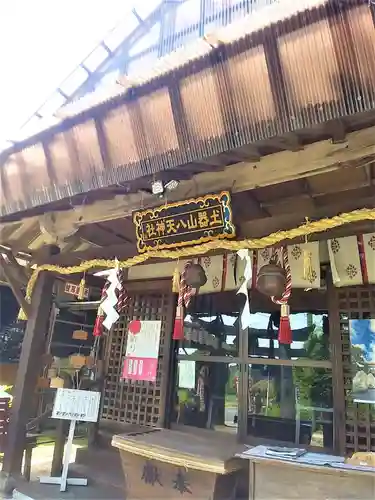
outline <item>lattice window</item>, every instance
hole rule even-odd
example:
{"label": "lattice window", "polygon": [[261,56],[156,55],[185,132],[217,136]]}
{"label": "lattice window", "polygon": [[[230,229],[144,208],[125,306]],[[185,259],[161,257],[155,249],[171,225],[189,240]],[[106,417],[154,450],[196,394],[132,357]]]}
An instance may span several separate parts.
{"label": "lattice window", "polygon": [[375,318],[375,286],[368,286],[366,287],[361,287],[337,289],[340,318],[340,327],[342,346],[343,369],[346,410],[346,453],[350,454],[356,451],[375,451],[375,405],[354,403],[350,395],[352,384],[352,378],[350,354],[349,323],[349,319],[362,319]]}
{"label": "lattice window", "polygon": [[[142,294],[136,294],[132,296],[124,315],[123,314],[108,338],[106,356],[107,378],[104,390],[101,416],[102,420],[149,426],[158,426],[161,410],[162,398],[163,377],[168,377],[168,370],[162,370],[163,362],[170,345],[169,340],[171,333],[170,329],[171,313],[173,306],[173,296],[169,294],[148,293]],[[149,320],[161,320],[162,324],[160,341],[159,358],[156,383],[137,381],[121,381],[121,375],[126,348],[127,336],[127,326],[132,319]]]}

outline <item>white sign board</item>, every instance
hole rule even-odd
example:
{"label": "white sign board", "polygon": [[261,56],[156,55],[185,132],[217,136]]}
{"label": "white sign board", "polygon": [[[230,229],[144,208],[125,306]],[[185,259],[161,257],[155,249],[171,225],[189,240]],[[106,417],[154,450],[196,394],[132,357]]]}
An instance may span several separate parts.
{"label": "white sign board", "polygon": [[185,360],[180,360],[178,364],[178,374],[179,382],[178,384],[179,388],[190,389],[195,389],[196,381],[196,369],[195,365],[196,365],[195,361]]}
{"label": "white sign board", "polygon": [[98,418],[100,401],[100,392],[95,392],[82,390],[59,388],[57,390],[52,413],[52,418],[70,420],[76,420],[88,422],[97,422]]}
{"label": "white sign board", "polygon": [[161,328],[161,321],[141,321],[139,324],[139,329],[136,334],[129,330],[128,335],[125,359],[122,377],[125,379],[156,382]]}

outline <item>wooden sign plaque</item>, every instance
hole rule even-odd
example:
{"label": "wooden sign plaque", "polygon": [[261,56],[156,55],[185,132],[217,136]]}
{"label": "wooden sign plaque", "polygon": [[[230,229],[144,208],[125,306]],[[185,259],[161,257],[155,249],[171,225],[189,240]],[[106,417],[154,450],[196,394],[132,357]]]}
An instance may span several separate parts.
{"label": "wooden sign plaque", "polygon": [[[66,283],[65,285],[64,292],[70,295],[78,296],[79,294],[79,285],[72,283]],[[84,287],[84,298],[87,299],[89,298],[89,288]]]}
{"label": "wooden sign plaque", "polygon": [[173,248],[203,243],[214,240],[235,237],[235,229],[232,219],[231,201],[229,192],[221,192],[220,194],[208,195],[194,199],[165,205],[160,207],[139,211],[133,213],[133,220],[136,230],[138,252],[143,253],[148,251]]}

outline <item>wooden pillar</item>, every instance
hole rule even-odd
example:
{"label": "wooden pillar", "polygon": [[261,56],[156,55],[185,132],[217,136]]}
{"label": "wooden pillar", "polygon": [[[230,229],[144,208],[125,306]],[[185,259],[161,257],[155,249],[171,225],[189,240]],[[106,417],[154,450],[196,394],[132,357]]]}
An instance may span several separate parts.
{"label": "wooden pillar", "polygon": [[58,420],[55,439],[54,450],[51,467],[51,476],[53,477],[60,476],[62,471],[63,461],[64,449],[69,428],[69,422],[66,420]]}
{"label": "wooden pillar", "polygon": [[249,365],[247,359],[249,356],[249,328],[243,329],[239,325],[239,351],[238,353],[241,360],[245,360],[245,362],[241,361],[239,364],[239,381],[237,397],[238,407],[238,427],[237,440],[240,442],[244,442],[248,433],[248,423],[249,401]]}
{"label": "wooden pillar", "polygon": [[340,314],[338,300],[338,294],[333,284],[331,273],[327,273],[327,283],[329,318],[329,330],[331,350],[332,366],[333,399],[334,419],[334,453],[341,455],[345,455],[346,431],[346,416],[345,399],[344,380],[343,357],[343,347],[340,328]]}
{"label": "wooden pillar", "polygon": [[26,425],[28,421],[32,407],[38,378],[41,366],[41,357],[43,353],[45,340],[48,330],[48,324],[52,302],[54,277],[50,273],[42,272],[39,276],[34,289],[30,310],[30,314],[27,322],[17,374],[8,434],[7,439],[7,445],[4,456],[2,472],[0,474],[0,491],[7,491],[10,487],[12,476],[16,476],[20,473],[25,442]]}

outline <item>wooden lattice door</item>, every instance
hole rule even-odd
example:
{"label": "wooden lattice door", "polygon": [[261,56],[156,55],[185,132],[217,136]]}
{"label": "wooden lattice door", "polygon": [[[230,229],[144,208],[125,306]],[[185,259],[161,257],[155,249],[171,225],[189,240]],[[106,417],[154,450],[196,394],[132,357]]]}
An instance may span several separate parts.
{"label": "wooden lattice door", "polygon": [[[164,424],[168,376],[169,369],[174,303],[175,299],[169,291],[134,293],[130,294],[130,300],[125,312],[115,326],[107,340],[106,355],[106,370],[107,374],[103,396],[101,414],[101,421],[134,424],[145,426],[158,426]],[[127,329],[129,322],[134,319],[147,320],[161,320],[162,324],[157,375],[156,383],[137,381],[121,380],[121,376],[127,341]]]}
{"label": "wooden lattice door", "polygon": [[[344,441],[345,445],[341,447],[341,451],[348,455],[356,451],[375,451],[375,405],[354,403],[351,396],[352,382],[352,372],[350,352],[349,319],[364,319],[375,318],[375,286],[364,286],[363,287],[341,288],[335,289],[335,309],[330,316],[332,326],[337,332],[337,342],[335,351],[336,379],[339,389],[336,393],[339,397],[341,391],[342,401],[341,437],[339,441]],[[340,407],[340,400],[334,403]]]}

